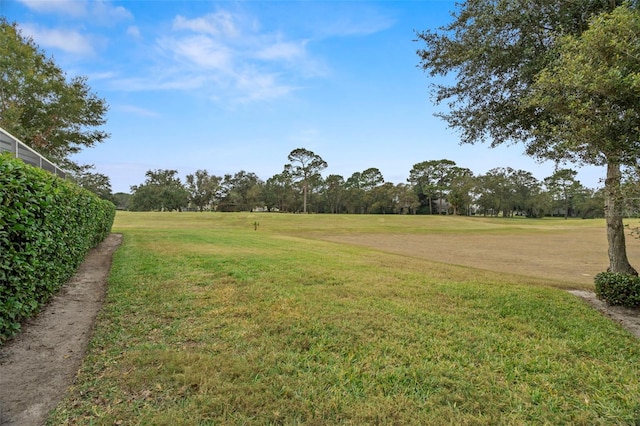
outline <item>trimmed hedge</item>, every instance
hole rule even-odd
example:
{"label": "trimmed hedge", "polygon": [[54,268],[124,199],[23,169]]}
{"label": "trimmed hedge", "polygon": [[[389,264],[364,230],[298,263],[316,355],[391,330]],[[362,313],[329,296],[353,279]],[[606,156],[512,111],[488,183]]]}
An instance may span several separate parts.
{"label": "trimmed hedge", "polygon": [[0,156],[0,343],[19,331],[21,322],[35,314],[41,306],[73,275],[88,251],[102,241],[109,234],[115,215],[115,206],[73,183],[59,178],[43,170],[30,166],[19,160],[5,154]]}
{"label": "trimmed hedge", "polygon": [[604,301],[611,305],[618,305],[632,308],[636,308],[640,307],[640,277],[628,274],[605,272],[595,275],[595,289],[596,295],[599,299]]}

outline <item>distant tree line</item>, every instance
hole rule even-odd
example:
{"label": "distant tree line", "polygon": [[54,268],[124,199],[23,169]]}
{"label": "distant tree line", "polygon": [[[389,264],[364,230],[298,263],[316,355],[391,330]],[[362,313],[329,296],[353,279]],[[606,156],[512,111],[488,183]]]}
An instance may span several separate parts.
{"label": "distant tree line", "polygon": [[[178,176],[178,170],[148,170],[144,183],[131,187],[131,194],[114,194],[112,198],[118,207],[135,211],[162,211],[185,210],[235,212],[240,211],[253,211],[370,214],[441,214],[499,216],[505,217],[522,216],[532,217],[555,216],[590,218],[604,217],[604,195],[602,189],[586,188],[576,178],[577,172],[570,169],[558,169],[549,177],[539,180],[527,171],[504,167],[493,168],[484,174],[476,175],[469,169],[457,166],[455,162],[447,159],[426,161],[414,164],[406,183],[386,183],[380,170],[373,167],[353,174],[347,178],[336,174],[320,175],[329,165],[318,155],[302,147],[291,152],[283,171],[263,181],[256,174],[242,170],[232,175],[216,176],[202,169],[188,175],[183,183]],[[629,174],[626,205],[627,215],[636,216],[638,209],[637,185]]]}

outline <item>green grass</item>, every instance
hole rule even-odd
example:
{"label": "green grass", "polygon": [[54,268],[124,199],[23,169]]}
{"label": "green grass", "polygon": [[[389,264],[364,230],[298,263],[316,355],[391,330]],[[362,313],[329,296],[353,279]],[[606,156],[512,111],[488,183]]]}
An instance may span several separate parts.
{"label": "green grass", "polygon": [[524,232],[539,232],[604,225],[598,221],[470,219],[438,217],[180,213],[118,213],[113,231],[124,233],[124,241],[114,258],[107,299],[76,383],[49,419],[49,424],[227,425],[442,424],[633,424],[640,420],[640,347],[638,340],[570,294],[531,279],[525,285],[514,277],[386,253],[381,251],[323,241],[316,238],[329,233]]}

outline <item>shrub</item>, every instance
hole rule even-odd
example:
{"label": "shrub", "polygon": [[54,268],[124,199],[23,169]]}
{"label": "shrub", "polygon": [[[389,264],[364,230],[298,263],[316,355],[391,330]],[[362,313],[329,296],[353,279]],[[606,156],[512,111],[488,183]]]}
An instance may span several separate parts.
{"label": "shrub", "polygon": [[595,288],[597,297],[611,305],[618,305],[633,308],[640,307],[640,277],[628,274],[605,272],[595,275]]}
{"label": "shrub", "polygon": [[7,155],[0,155],[0,343],[20,330],[20,322],[36,313],[40,306],[48,300],[74,273],[89,249],[101,242],[110,232],[115,213],[115,206],[71,182],[63,180],[45,171],[28,165]]}

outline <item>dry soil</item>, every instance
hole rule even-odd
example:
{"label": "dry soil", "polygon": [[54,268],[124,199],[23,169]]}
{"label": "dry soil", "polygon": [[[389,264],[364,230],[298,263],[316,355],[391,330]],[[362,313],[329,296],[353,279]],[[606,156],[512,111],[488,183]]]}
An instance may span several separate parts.
{"label": "dry soil", "polygon": [[113,254],[122,241],[122,234],[111,234],[100,244],[89,252],[76,274],[42,310],[39,315],[23,324],[21,333],[0,347],[0,425],[37,426],[44,424],[49,411],[56,406],[73,380],[79,368],[92,332],[96,316],[103,303],[106,292],[106,285]]}

